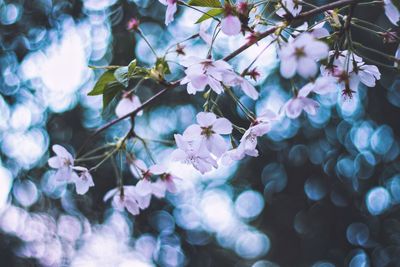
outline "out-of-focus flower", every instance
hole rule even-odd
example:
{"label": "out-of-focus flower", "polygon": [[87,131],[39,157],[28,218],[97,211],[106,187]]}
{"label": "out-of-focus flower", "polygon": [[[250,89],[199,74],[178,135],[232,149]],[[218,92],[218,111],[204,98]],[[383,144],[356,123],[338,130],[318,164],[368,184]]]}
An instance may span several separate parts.
{"label": "out-of-focus flower", "polygon": [[226,62],[222,60],[213,61],[210,59],[203,59],[196,57],[190,57],[181,63],[184,66],[188,68],[185,71],[186,76],[184,78],[181,82],[181,84],[187,84],[187,90],[189,94],[194,94],[198,91],[203,91],[208,84],[217,94],[223,93],[223,88],[221,84],[223,80],[223,74],[232,70],[232,67]]}
{"label": "out-of-focus flower", "polygon": [[174,16],[177,10],[177,0],[159,0],[162,4],[167,6],[167,8],[165,16],[165,24],[167,25],[173,21],[174,20]]}
{"label": "out-of-focus flower", "polygon": [[320,76],[322,77],[318,77],[315,81],[308,83],[299,90],[303,92],[303,94],[307,95],[311,92],[313,92],[322,95],[337,91],[337,83],[336,79],[330,76]]}
{"label": "out-of-focus flower", "polygon": [[391,0],[384,0],[384,7],[385,13],[387,17],[390,21],[393,24],[397,26],[397,24],[400,18],[400,13],[398,9],[393,3]]}
{"label": "out-of-focus flower", "polygon": [[207,172],[212,170],[212,167],[216,168],[218,167],[217,163],[211,156],[204,143],[200,141],[189,141],[185,140],[183,136],[175,133],[174,137],[178,148],[172,152],[172,159],[186,164],[190,164],[199,171],[203,174]]}
{"label": "out-of-focus flower", "polygon": [[[136,109],[141,106],[141,103],[139,97],[130,93],[126,93],[119,102],[116,107],[115,112],[118,117],[122,117],[132,112]],[[144,113],[141,111],[136,115],[141,115]]]}
{"label": "out-of-focus flower", "polygon": [[232,131],[232,125],[230,121],[225,118],[217,118],[215,114],[210,112],[199,112],[196,117],[198,124],[192,124],[184,131],[183,136],[186,140],[199,140],[204,143],[210,153],[214,154],[216,157],[220,157],[227,149],[227,145],[221,134],[230,134]]}
{"label": "out-of-focus flower", "polygon": [[128,21],[127,26],[127,30],[136,31],[138,30],[140,22],[139,20],[135,18],[132,18]]}
{"label": "out-of-focus flower", "polygon": [[201,21],[199,28],[199,36],[209,45],[211,45],[212,41],[212,35],[208,33],[208,29],[210,28],[212,21],[213,20],[206,20],[202,22]]}
{"label": "out-of-focus flower", "polygon": [[289,13],[290,16],[296,17],[301,12],[302,8],[302,6],[298,4],[296,0],[282,0],[280,8],[277,10],[276,14],[279,16],[283,17]]}
{"label": "out-of-focus flower", "polygon": [[298,118],[303,110],[309,114],[314,115],[317,113],[317,110],[320,104],[316,101],[307,97],[310,92],[311,91],[307,88],[301,88],[295,96],[285,103],[282,109],[286,116],[292,119]]}
{"label": "out-of-focus flower", "polygon": [[239,34],[241,30],[241,23],[238,17],[230,14],[223,18],[221,24],[221,31],[227,35],[232,36]]}
{"label": "out-of-focus flower", "polygon": [[282,76],[286,78],[290,78],[294,76],[297,71],[302,77],[307,78],[313,77],[317,72],[318,68],[317,65],[317,61],[324,58],[328,57],[328,46],[324,43],[315,39],[311,34],[307,33],[302,33],[292,41],[287,44],[280,49],[279,55],[281,60],[280,71]]}

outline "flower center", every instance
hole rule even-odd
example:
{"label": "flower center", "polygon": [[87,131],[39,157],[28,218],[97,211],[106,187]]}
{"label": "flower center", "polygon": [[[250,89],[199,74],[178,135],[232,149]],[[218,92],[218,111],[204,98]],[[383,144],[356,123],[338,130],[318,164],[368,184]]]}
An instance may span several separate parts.
{"label": "flower center", "polygon": [[201,130],[201,135],[203,135],[207,137],[208,138],[214,134],[215,133],[212,129],[212,126],[208,126],[210,127],[201,127],[202,131]]}
{"label": "flower center", "polygon": [[304,49],[304,47],[296,47],[295,50],[294,55],[295,53],[296,58],[298,59],[305,56],[306,55]]}

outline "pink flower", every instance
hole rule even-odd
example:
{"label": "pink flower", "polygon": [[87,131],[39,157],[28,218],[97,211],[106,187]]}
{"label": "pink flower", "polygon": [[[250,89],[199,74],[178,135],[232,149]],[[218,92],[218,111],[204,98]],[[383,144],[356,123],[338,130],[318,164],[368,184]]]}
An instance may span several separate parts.
{"label": "pink flower", "polygon": [[259,94],[258,92],[250,82],[241,76],[232,71],[231,72],[227,72],[224,74],[224,78],[225,84],[229,85],[230,86],[236,86],[236,85],[240,86],[243,92],[248,96],[254,100],[258,99]]}
{"label": "pink flower", "polygon": [[300,89],[301,92],[302,90],[302,94],[307,95],[311,92],[313,92],[322,95],[334,92],[338,91],[337,90],[337,80],[330,76],[322,76],[311,82],[307,84]]}
{"label": "pink flower", "polygon": [[282,108],[288,118],[294,119],[298,117],[301,113],[303,110],[309,114],[314,115],[317,113],[317,109],[319,108],[319,103],[313,99],[307,98],[307,96],[310,92],[307,87],[306,89],[299,90],[299,91],[296,96],[295,96],[288,101],[286,103]]}
{"label": "pink flower", "polygon": [[208,84],[217,94],[221,94],[224,90],[220,82],[223,81],[223,74],[229,71],[233,68],[226,62],[222,60],[213,61],[210,59],[203,59],[196,57],[190,57],[181,63],[184,66],[188,68],[185,71],[186,76],[184,78],[181,82],[181,84],[187,84],[187,90],[189,94],[194,94],[198,91],[203,91]]}
{"label": "pink flower", "polygon": [[105,202],[113,196],[112,205],[116,210],[122,211],[126,208],[132,215],[137,215],[140,213],[140,209],[146,209],[150,203],[151,195],[142,196],[138,194],[135,186],[123,186],[123,189],[115,188],[107,192],[103,199]]}
{"label": "pink flower", "polygon": [[246,131],[241,138],[240,143],[238,147],[229,151],[223,155],[222,159],[222,163],[226,165],[230,165],[233,161],[237,161],[243,159],[247,155],[254,157],[258,157],[258,150],[256,149],[257,143],[257,138],[264,135],[270,131],[271,129],[272,122],[278,118],[275,113],[269,110],[262,115],[258,117]]}
{"label": "pink flower", "polygon": [[221,31],[227,35],[231,36],[239,34],[241,30],[241,23],[238,17],[230,14],[223,18],[221,24]]}
{"label": "pink flower", "polygon": [[72,168],[73,169],[80,172],[79,176],[77,175],[74,176],[73,181],[75,184],[77,194],[83,195],[84,194],[89,190],[89,188],[94,186],[93,178],[92,177],[88,169],[84,167],[76,166]]}
{"label": "pink flower", "polygon": [[166,191],[167,191],[173,194],[177,192],[176,184],[176,180],[180,180],[181,179],[177,177],[170,173],[167,168],[164,165],[156,164],[151,167],[155,175],[160,175],[160,177],[156,182],[152,183],[152,193],[158,198],[160,198],[165,197]]}
{"label": "pink flower", "polygon": [[217,118],[214,113],[206,112],[200,112],[196,116],[198,124],[191,125],[184,131],[183,136],[187,140],[199,140],[204,143],[209,152],[213,154],[217,157],[220,157],[227,149],[227,144],[221,134],[230,134],[232,131],[232,124],[225,118]]}
{"label": "pink flower", "polygon": [[179,161],[186,164],[190,164],[199,171],[203,174],[207,172],[212,170],[212,167],[217,168],[217,162],[211,157],[209,152],[202,141],[188,141],[184,139],[182,135],[176,134],[174,135],[177,145],[177,149],[173,151],[172,155],[172,159]]}
{"label": "pink flower", "polygon": [[318,69],[317,65],[317,61],[324,58],[328,57],[328,46],[324,43],[315,39],[311,34],[307,33],[303,33],[287,44],[288,45],[283,46],[279,53],[281,61],[280,70],[282,76],[286,78],[290,78],[294,76],[297,71],[302,78],[311,78],[316,74]]}
{"label": "pink flower", "polygon": [[159,0],[162,4],[167,6],[167,8],[165,16],[165,24],[167,25],[173,21],[174,19],[174,14],[176,13],[177,9],[177,0]]}
{"label": "pink flower", "polygon": [[[128,93],[129,94],[124,94],[122,98],[119,102],[116,107],[115,112],[118,117],[122,117],[132,112],[136,109],[141,106],[141,103],[138,97],[135,95]],[[144,113],[141,111],[136,115],[141,115]]]}
{"label": "pink flower", "polygon": [[62,181],[70,181],[74,179],[77,174],[75,173],[73,169],[74,165],[74,160],[72,155],[63,147],[59,145],[54,145],[53,144],[52,149],[56,155],[50,158],[49,157],[48,163],[51,168],[57,169],[57,171],[55,175],[57,180]]}

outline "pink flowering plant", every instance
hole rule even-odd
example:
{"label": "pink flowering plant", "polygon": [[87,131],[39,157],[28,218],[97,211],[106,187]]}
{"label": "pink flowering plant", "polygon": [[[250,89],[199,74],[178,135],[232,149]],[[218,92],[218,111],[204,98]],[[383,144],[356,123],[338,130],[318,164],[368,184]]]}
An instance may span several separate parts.
{"label": "pink flowering plant", "polygon": [[[125,27],[144,41],[154,57],[153,65],[149,66],[134,59],[126,66],[92,67],[103,71],[88,96],[103,96],[103,110],[112,110],[109,121],[87,138],[74,157],[66,148],[57,144],[53,146],[54,155],[48,159],[48,165],[55,170],[54,174],[60,182],[75,184],[77,194],[83,194],[96,189],[96,171],[100,165],[108,161],[112,162],[115,170],[116,187],[105,194],[104,201],[111,201],[113,207],[121,211],[126,210],[133,215],[138,215],[150,205],[153,198],[163,198],[169,194],[179,194],[186,177],[179,177],[171,166],[177,165],[202,175],[228,167],[246,158],[259,156],[266,152],[259,145],[260,139],[268,139],[269,134],[283,123],[293,123],[302,116],[318,116],[322,102],[338,97],[341,103],[351,103],[359,92],[375,85],[381,78],[381,68],[398,69],[399,51],[392,55],[376,50],[354,40],[352,34],[354,30],[364,31],[388,43],[398,45],[399,39],[393,30],[369,27],[371,23],[355,17],[357,6],[366,3],[355,0],[337,0],[318,6],[295,0],[269,1],[258,1],[242,0],[238,1],[200,0],[179,1],[173,0],[159,0],[165,9],[165,27],[178,23],[183,9],[190,9],[199,15],[192,18],[193,32],[166,49],[154,47],[141,28],[141,19],[132,18]],[[183,129],[176,129],[173,140],[153,140],[140,135],[136,129],[137,116],[146,116],[149,109],[161,103],[172,90],[182,99],[196,99],[202,103],[192,121]],[[277,72],[286,85],[287,99],[268,106],[258,101],[262,93],[259,81],[265,79],[265,73],[258,71],[266,67],[260,58],[267,50],[272,51]],[[130,123],[129,130],[118,134],[114,141],[98,147],[91,147],[93,138],[126,120]],[[386,0],[378,5],[389,21],[396,26],[399,20],[399,2]],[[156,160],[148,145],[152,142],[164,142],[171,146],[171,152]],[[246,122],[236,125],[226,111],[232,106]],[[144,83],[152,83],[160,90],[153,95],[143,94]],[[362,56],[366,50],[392,63],[388,64]],[[234,40],[234,46],[224,47],[224,57],[215,52],[216,47],[222,47],[227,39]],[[247,61],[240,55],[255,47],[252,59]],[[261,107],[257,112],[243,99],[249,99]],[[196,54],[188,54],[186,48],[197,44]],[[136,178],[126,182],[124,169],[130,170],[129,175]],[[138,144],[143,148],[144,154],[134,150]],[[95,165],[89,166],[93,161],[97,161]]]}

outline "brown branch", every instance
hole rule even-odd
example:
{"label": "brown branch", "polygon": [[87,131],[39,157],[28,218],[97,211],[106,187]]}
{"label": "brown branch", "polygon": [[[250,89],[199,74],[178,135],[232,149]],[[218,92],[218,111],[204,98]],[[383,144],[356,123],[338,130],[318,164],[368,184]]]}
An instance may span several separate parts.
{"label": "brown branch", "polygon": [[[167,84],[165,88],[154,95],[146,101],[138,108],[122,117],[113,120],[98,129],[92,134],[86,140],[80,150],[82,150],[92,138],[96,136],[103,131],[107,129],[117,123],[131,116],[136,116],[138,112],[139,112],[148,106],[161,96],[171,89],[178,87],[180,83],[180,80]],[[298,16],[287,21],[289,25],[294,22],[299,22],[303,21],[312,16],[328,10],[340,7],[358,2],[360,0],[341,0],[328,4],[322,6],[302,13],[298,15]],[[234,51],[228,55],[223,58],[223,60],[228,61],[232,59],[260,40],[274,33],[274,32],[280,27],[276,26],[263,32],[258,35],[257,38],[252,41],[250,41],[238,48]]]}

